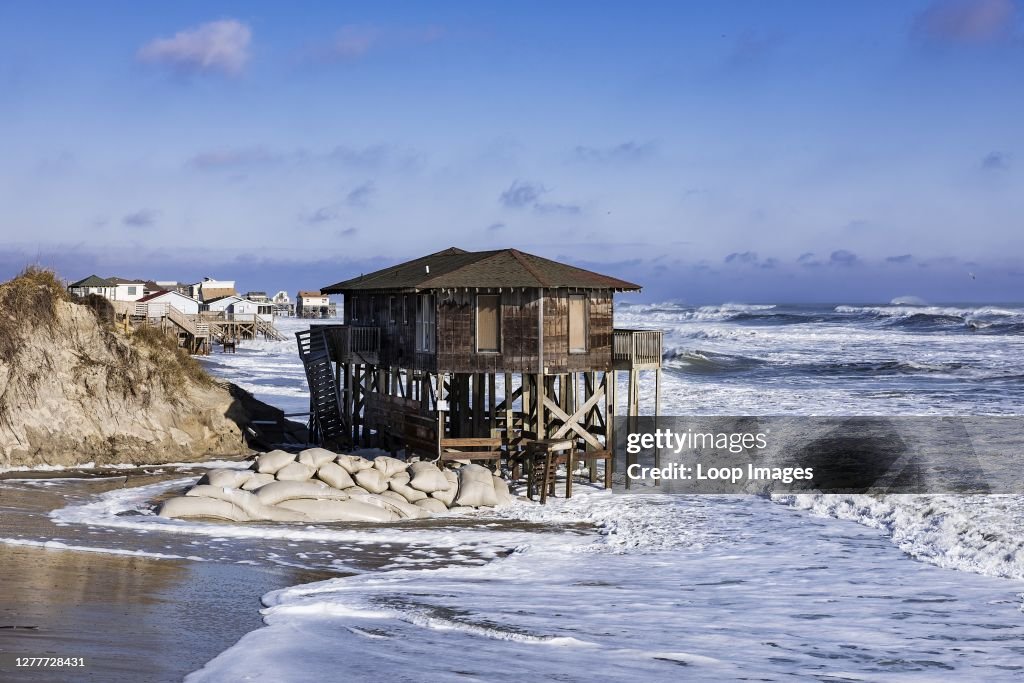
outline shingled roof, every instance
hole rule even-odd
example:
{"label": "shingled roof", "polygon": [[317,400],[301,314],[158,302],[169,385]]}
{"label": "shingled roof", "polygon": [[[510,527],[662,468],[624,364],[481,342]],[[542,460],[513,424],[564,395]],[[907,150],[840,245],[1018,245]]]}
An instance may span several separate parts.
{"label": "shingled roof", "polygon": [[322,288],[322,293],[329,294],[363,290],[417,290],[469,288],[499,288],[503,287],[609,289],[621,291],[637,291],[641,286],[629,282],[512,249],[472,252],[453,247],[439,252]]}
{"label": "shingled roof", "polygon": [[81,280],[70,284],[69,287],[109,287],[113,285],[111,281],[93,274]]}

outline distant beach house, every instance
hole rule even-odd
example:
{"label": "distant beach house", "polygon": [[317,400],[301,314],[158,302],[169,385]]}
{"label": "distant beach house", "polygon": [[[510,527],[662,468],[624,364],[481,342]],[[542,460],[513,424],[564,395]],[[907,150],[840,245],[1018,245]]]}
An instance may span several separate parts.
{"label": "distant beach house", "polygon": [[107,279],[113,285],[113,294],[110,298],[115,301],[137,301],[145,296],[146,281],[141,279],[128,279],[116,277],[112,277]]}
{"label": "distant beach house", "polygon": [[128,279],[116,277],[102,278],[94,274],[86,278],[70,284],[67,289],[72,295],[85,296],[92,294],[98,295],[113,301],[121,301],[128,302],[137,301],[146,295],[147,281],[139,279]]}
{"label": "distant beach house", "polygon": [[72,283],[68,285],[68,292],[74,296],[84,297],[90,295],[97,295],[109,299],[113,299],[114,284],[107,279],[93,274],[81,280]]}
{"label": "distant beach house", "polygon": [[227,296],[237,296],[234,281],[226,281],[216,280],[212,278],[206,277],[202,281],[191,286],[190,296],[204,303]]}
{"label": "distant beach house", "polygon": [[151,318],[158,318],[166,316],[168,307],[172,307],[187,315],[198,315],[200,307],[199,302],[174,290],[159,290],[138,300],[139,304],[147,304],[147,316]]}
{"label": "distant beach house", "polygon": [[295,316],[295,306],[286,291],[282,290],[276,293],[271,301],[273,305],[275,314],[281,316]]}
{"label": "distant beach house", "polygon": [[238,295],[232,295],[210,300],[203,303],[203,310],[215,314],[219,314],[226,319],[242,321],[258,318],[267,321],[273,322],[273,305],[269,303],[263,303],[249,300]]}
{"label": "distant beach house", "polygon": [[246,293],[243,298],[258,303],[269,303],[270,301],[266,293],[262,291],[251,291]]}
{"label": "distant beach house", "polygon": [[190,296],[192,285],[171,280],[154,281],[155,287],[154,292],[159,290],[168,291],[175,291],[186,296]]}
{"label": "distant beach house", "polygon": [[335,317],[336,313],[336,305],[330,302],[329,296],[318,291],[299,291],[298,294],[295,312],[296,316],[303,318],[326,318]]}

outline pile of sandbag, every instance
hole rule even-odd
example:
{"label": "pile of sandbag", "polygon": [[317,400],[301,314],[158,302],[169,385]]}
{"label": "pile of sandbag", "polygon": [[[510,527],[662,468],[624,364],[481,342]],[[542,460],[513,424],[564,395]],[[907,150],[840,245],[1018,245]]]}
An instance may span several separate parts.
{"label": "pile of sandbag", "polygon": [[389,522],[427,517],[434,513],[495,507],[509,504],[513,500],[506,482],[483,466],[471,464],[460,465],[457,470],[443,470],[428,461],[408,463],[385,455],[370,460],[356,455],[336,454],[323,448],[312,448],[295,455],[278,449],[259,456],[250,470],[212,470],[183,496],[169,499],[160,506],[157,514],[170,518],[213,518],[234,521],[333,522]]}

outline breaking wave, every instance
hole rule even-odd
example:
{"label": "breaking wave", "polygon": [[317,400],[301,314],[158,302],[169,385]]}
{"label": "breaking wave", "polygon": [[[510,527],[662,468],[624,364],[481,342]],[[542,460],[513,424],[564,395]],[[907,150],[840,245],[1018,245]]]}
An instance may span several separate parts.
{"label": "breaking wave", "polygon": [[884,531],[901,550],[918,559],[946,568],[1005,578],[1024,579],[1024,538],[1020,533],[1024,520],[1024,497],[1015,495],[962,496],[946,495],[854,495],[802,494],[773,497],[778,501],[818,515],[854,521],[866,526]]}

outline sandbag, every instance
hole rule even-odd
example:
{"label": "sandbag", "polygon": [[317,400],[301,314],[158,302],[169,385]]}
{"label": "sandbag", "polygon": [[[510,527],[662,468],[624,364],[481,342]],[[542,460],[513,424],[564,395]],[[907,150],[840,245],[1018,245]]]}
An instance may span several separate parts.
{"label": "sandbag", "polygon": [[304,514],[309,521],[320,522],[391,522],[398,520],[398,514],[392,510],[370,504],[359,500],[351,499],[342,501],[330,500],[296,499],[281,502],[278,507]]}
{"label": "sandbag", "polygon": [[219,519],[238,522],[249,521],[248,515],[238,506],[228,501],[212,498],[183,496],[169,499],[160,505],[157,515],[167,518],[206,518]]}
{"label": "sandbag", "polygon": [[459,469],[459,488],[454,502],[455,506],[463,506],[476,507],[497,505],[497,498],[494,490],[493,475],[487,468],[477,465],[467,465]]}
{"label": "sandbag", "polygon": [[363,499],[373,494],[358,486],[352,486],[354,487],[347,488],[341,491],[350,497]]}
{"label": "sandbag", "polygon": [[456,474],[448,470],[444,470],[442,473],[448,484],[447,488],[432,492],[430,496],[442,502],[449,507],[453,504],[456,495],[458,491],[458,478]]}
{"label": "sandbag", "polygon": [[275,477],[280,481],[305,481],[310,479],[315,472],[314,468],[308,465],[297,462],[293,462],[280,469],[275,473]]}
{"label": "sandbag", "polygon": [[450,484],[448,480],[443,473],[435,464],[425,461],[421,461],[412,464],[408,467],[408,471],[411,476],[409,483],[410,487],[428,494],[449,488]]}
{"label": "sandbag", "polygon": [[512,504],[515,498],[511,495],[508,484],[505,480],[495,474],[493,477],[493,486],[498,506],[504,506]]}
{"label": "sandbag", "polygon": [[202,497],[227,501],[239,507],[246,515],[250,521],[269,519],[276,521],[304,521],[303,517],[296,513],[289,513],[285,515],[275,515],[272,507],[262,502],[257,496],[250,492],[238,489],[220,488],[209,485],[197,485],[184,494],[188,497]]}
{"label": "sandbag", "polygon": [[276,480],[273,474],[261,473],[253,472],[251,477],[241,486],[241,490],[253,491]]}
{"label": "sandbag", "polygon": [[440,500],[434,498],[428,497],[413,503],[413,504],[426,510],[432,513],[440,513],[447,512],[448,510],[447,506]]}
{"label": "sandbag", "polygon": [[199,480],[198,484],[203,485],[210,485],[223,488],[240,488],[256,473],[250,470],[220,469],[216,469],[210,471]]}
{"label": "sandbag", "polygon": [[273,450],[258,457],[257,464],[257,472],[264,473],[275,474],[278,470],[295,461],[296,457],[295,455],[282,450]]}
{"label": "sandbag", "polygon": [[348,494],[333,489],[323,482],[315,480],[301,482],[295,481],[277,481],[267,484],[256,491],[255,495],[264,505],[274,505],[285,500],[300,498],[319,498],[343,500],[348,498]]}
{"label": "sandbag", "polygon": [[373,467],[382,472],[385,478],[389,478],[397,473],[405,471],[407,465],[404,461],[388,456],[378,456],[372,461]]}
{"label": "sandbag", "polygon": [[[385,497],[403,502],[407,502],[404,497],[400,494],[392,490],[387,490],[378,495]],[[372,495],[377,495],[379,494],[369,494]]]}
{"label": "sandbag", "polygon": [[361,500],[369,504],[382,507],[387,510],[393,511],[399,518],[409,518],[416,519],[430,516],[427,511],[406,501],[401,501],[381,495],[375,494]]}
{"label": "sandbag", "polygon": [[316,475],[319,480],[323,481],[332,487],[340,490],[355,486],[355,483],[350,474],[343,468],[333,461],[331,461],[320,465]]}
{"label": "sandbag", "polygon": [[334,460],[337,464],[353,475],[360,471],[374,467],[372,461],[359,456],[349,455],[340,455]]}
{"label": "sandbag", "polygon": [[382,472],[374,468],[361,470],[355,473],[354,477],[357,485],[365,489],[371,493],[378,494],[388,489],[387,482]]}
{"label": "sandbag", "polygon": [[458,477],[460,484],[464,481],[473,481],[490,484],[494,473],[488,468],[478,464],[468,464],[458,469]]}
{"label": "sandbag", "polygon": [[301,451],[298,456],[297,462],[307,465],[316,469],[322,465],[329,462],[333,462],[338,455],[324,448],[311,448]]}
{"label": "sandbag", "polygon": [[387,481],[390,492],[394,492],[402,496],[405,501],[412,503],[427,498],[428,494],[410,487],[408,483],[410,478],[407,473],[403,472]]}

